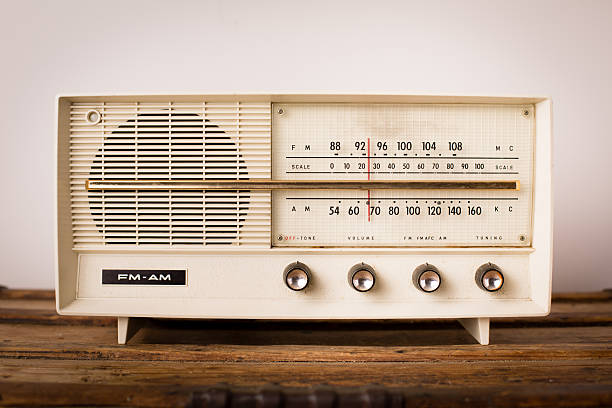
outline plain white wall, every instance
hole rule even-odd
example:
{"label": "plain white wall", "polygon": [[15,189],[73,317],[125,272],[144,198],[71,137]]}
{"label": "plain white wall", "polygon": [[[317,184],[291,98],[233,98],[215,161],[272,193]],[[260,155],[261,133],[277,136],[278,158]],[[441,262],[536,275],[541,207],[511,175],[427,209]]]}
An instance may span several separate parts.
{"label": "plain white wall", "polygon": [[544,95],[553,97],[554,113],[555,251],[554,291],[586,291],[612,287],[612,274],[609,266],[611,222],[612,86],[612,1],[535,1],[531,0],[401,1],[226,1],[29,1],[0,1],[0,138],[2,198],[0,202],[0,284],[17,288],[53,288],[53,194],[54,96],[60,93],[130,92],[299,91],[391,91],[452,94]]}

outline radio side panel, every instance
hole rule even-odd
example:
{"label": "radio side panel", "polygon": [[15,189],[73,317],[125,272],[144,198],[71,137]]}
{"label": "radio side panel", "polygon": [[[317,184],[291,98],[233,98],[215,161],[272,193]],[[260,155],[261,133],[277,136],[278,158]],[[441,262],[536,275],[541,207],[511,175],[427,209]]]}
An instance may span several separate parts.
{"label": "radio side panel", "polygon": [[532,272],[531,276],[532,298],[544,311],[546,315],[550,312],[552,284],[553,252],[553,207],[552,158],[553,141],[552,136],[552,102],[549,98],[536,104],[536,126],[535,167],[534,201],[533,206],[533,245],[535,252],[530,258],[529,268]]}
{"label": "radio side panel", "polygon": [[60,313],[77,298],[78,259],[78,252],[73,250],[72,235],[70,170],[70,100],[59,96],[56,100],[57,123],[56,144],[56,177],[55,218],[55,241],[56,257],[55,261],[56,301],[56,308]]}

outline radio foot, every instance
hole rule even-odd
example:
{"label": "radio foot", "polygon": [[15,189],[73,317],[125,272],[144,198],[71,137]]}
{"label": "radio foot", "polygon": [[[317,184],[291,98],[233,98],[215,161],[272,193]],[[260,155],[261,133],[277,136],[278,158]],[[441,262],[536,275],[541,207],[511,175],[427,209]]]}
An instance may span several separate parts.
{"label": "radio foot", "polygon": [[462,319],[458,319],[459,323],[482,345],[489,345],[489,338],[490,318],[464,318]]}
{"label": "radio foot", "polygon": [[118,332],[118,344],[126,344],[138,331],[142,327],[144,323],[144,319],[140,318],[128,317],[118,317],[118,326],[117,324]]}

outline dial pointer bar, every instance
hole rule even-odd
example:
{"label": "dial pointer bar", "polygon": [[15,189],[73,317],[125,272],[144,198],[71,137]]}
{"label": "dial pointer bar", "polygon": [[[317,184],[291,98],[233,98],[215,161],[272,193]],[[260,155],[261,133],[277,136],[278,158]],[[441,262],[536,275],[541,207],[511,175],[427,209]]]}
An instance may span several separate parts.
{"label": "dial pointer bar", "polygon": [[91,180],[86,180],[86,189],[90,191],[103,190],[312,190],[335,190],[339,189],[364,190],[398,189],[427,190],[520,190],[520,184],[519,180],[507,181],[500,180],[492,181],[425,180],[370,180],[366,181],[352,180],[287,180],[253,179],[238,180],[234,179],[208,180]]}

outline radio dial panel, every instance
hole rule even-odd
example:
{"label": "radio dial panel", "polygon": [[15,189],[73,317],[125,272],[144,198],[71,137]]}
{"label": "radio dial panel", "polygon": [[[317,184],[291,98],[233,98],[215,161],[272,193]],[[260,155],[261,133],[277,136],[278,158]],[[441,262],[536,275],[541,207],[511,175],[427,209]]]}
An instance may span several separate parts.
{"label": "radio dial panel", "polygon": [[[362,181],[360,190],[279,190],[273,192],[273,245],[279,247],[481,247],[502,246],[527,247],[531,245],[531,219],[534,130],[534,107],[529,105],[489,105],[301,104],[277,104],[273,109],[273,178],[279,180]],[[376,189],[375,181],[421,181],[422,186],[409,189]],[[470,182],[515,182],[508,188],[495,189]],[[426,182],[448,182],[447,187],[431,186]]]}

